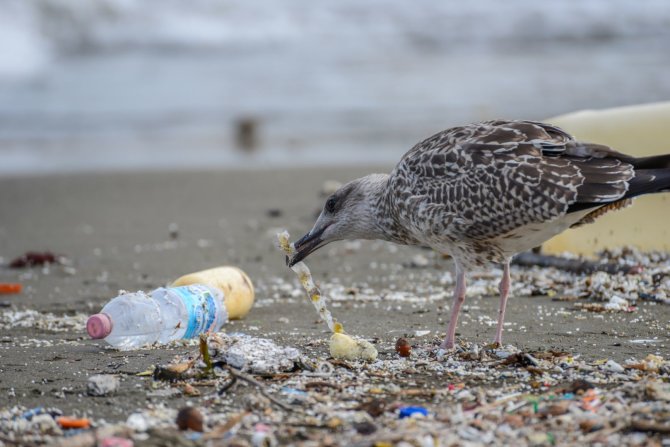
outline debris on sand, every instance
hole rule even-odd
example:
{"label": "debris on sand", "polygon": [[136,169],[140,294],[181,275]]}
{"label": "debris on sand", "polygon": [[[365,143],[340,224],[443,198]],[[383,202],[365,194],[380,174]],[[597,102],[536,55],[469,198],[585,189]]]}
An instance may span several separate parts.
{"label": "debris on sand", "polygon": [[341,333],[336,333],[331,336],[329,347],[331,356],[338,359],[351,360],[349,361],[361,360],[369,362],[376,360],[378,353],[374,346],[369,342],[365,340],[353,338]]}
{"label": "debris on sand", "polygon": [[[290,268],[298,275],[299,280],[322,320],[324,320],[333,334],[330,340],[330,352],[332,357],[347,360],[362,360],[370,362],[376,359],[378,354],[376,349],[372,344],[365,340],[347,335],[342,324],[335,321],[327,308],[326,301],[321,292],[314,282],[310,270],[304,262],[298,262]],[[295,252],[295,247],[290,241],[290,234],[286,231],[277,234],[277,239],[279,248],[284,251],[289,260]]]}
{"label": "debris on sand", "polygon": [[396,342],[395,347],[395,351],[402,357],[410,357],[411,353],[411,346],[407,339],[400,337]]}
{"label": "debris on sand", "polygon": [[88,429],[91,425],[91,421],[87,418],[79,418],[73,417],[61,416],[56,418],[56,421],[60,427],[67,430],[74,429]]}
{"label": "debris on sand", "polygon": [[208,340],[209,352],[213,362],[221,361],[237,369],[255,374],[274,374],[293,370],[301,355],[300,351],[291,347],[281,347],[269,339],[253,337],[245,334],[227,334],[215,333],[209,335]]}
{"label": "debris on sand", "polygon": [[[77,394],[62,409],[82,428],[72,428],[60,409],[17,405],[37,401],[29,389],[7,387],[4,397],[10,403],[0,407],[0,444],[15,445],[109,446],[154,445],[343,445],[362,446],[439,445],[662,445],[670,429],[670,370],[665,339],[658,330],[666,328],[667,319],[649,317],[670,301],[670,258],[657,255],[612,252],[602,256],[610,263],[643,264],[645,269],[610,276],[600,272],[577,274],[554,269],[512,267],[518,294],[565,299],[566,303],[553,303],[545,297],[537,303],[537,321],[546,331],[549,316],[563,322],[603,319],[612,325],[607,334],[620,348],[612,355],[607,344],[586,351],[580,338],[569,352],[564,342],[557,343],[563,350],[546,346],[533,350],[463,343],[452,351],[441,351],[437,321],[394,329],[373,343],[378,354],[373,362],[328,357],[327,340],[308,337],[282,324],[282,338],[268,332],[267,339],[241,334],[209,334],[199,344],[185,343],[142,353],[120,368],[103,359],[94,373],[115,373],[125,386],[117,397],[89,397],[85,372],[78,383],[54,384],[61,394]],[[435,273],[436,255],[424,253],[430,264],[422,269],[379,263],[375,265],[382,277],[351,284],[331,276],[322,285],[334,310],[378,306],[391,312],[400,307],[410,307],[424,317],[425,303],[438,307],[448,306],[452,277]],[[87,315],[61,316],[9,307],[0,313],[0,328],[39,328],[56,331],[83,332]],[[262,301],[302,299],[302,286],[292,279],[261,286]],[[473,294],[495,294],[499,275],[472,273]],[[127,397],[129,391],[150,400],[127,413],[116,414],[102,410]],[[479,324],[481,300],[470,300],[463,320]],[[156,368],[148,366],[169,351],[178,354],[172,363]],[[197,409],[192,418],[177,420],[179,408]],[[5,350],[16,346],[16,339],[7,335],[2,339]],[[411,274],[405,286],[399,286],[397,272]],[[638,331],[643,325],[654,325],[654,331]],[[622,352],[636,352],[635,358],[622,357]],[[388,290],[379,290],[378,283],[390,284]],[[514,324],[510,329],[527,332]],[[51,340],[70,338],[59,335]]]}
{"label": "debris on sand", "polygon": [[195,408],[188,406],[181,409],[178,413],[176,419],[176,424],[181,431],[190,430],[198,432],[204,432],[204,419],[202,413]]}
{"label": "debris on sand", "polygon": [[91,396],[107,396],[113,394],[118,390],[120,383],[118,376],[109,374],[100,374],[89,377],[87,384],[87,394]]}
{"label": "debris on sand", "polygon": [[29,328],[56,332],[69,331],[83,332],[85,328],[86,322],[88,315],[81,313],[77,313],[73,315],[56,315],[52,313],[42,313],[32,309],[20,310],[5,309],[0,312],[0,329],[5,330],[16,328]]}
{"label": "debris on sand", "polygon": [[40,252],[29,251],[23,255],[16,258],[9,262],[8,266],[11,268],[16,269],[31,267],[36,266],[41,266],[47,264],[54,264],[59,263],[62,257],[53,253],[48,251]]}
{"label": "debris on sand", "polygon": [[0,282],[0,294],[20,294],[23,288],[21,283],[8,283]]}
{"label": "debris on sand", "polygon": [[[301,284],[314,306],[319,316],[327,325],[332,332],[336,332],[335,327],[336,323],[327,307],[326,301],[321,292],[314,282],[310,270],[304,262],[299,262],[294,265],[291,268],[297,275]],[[290,242],[290,234],[286,231],[277,234],[277,238],[279,247],[286,255],[289,259],[295,254],[295,246]]]}
{"label": "debris on sand", "polygon": [[[247,445],[262,441],[277,445],[295,444],[318,445],[325,439],[334,445],[433,445],[504,444],[524,446],[533,445],[659,445],[670,422],[670,362],[657,354],[620,363],[608,359],[585,361],[570,353],[550,351],[521,352],[510,346],[494,349],[487,346],[462,344],[457,350],[447,353],[435,352],[436,339],[415,345],[410,359],[397,356],[391,345],[385,346],[383,355],[373,363],[334,361],[327,363],[314,359],[301,359],[292,370],[271,374],[246,373],[219,363],[220,354],[210,338],[208,343],[214,368],[210,374],[195,374],[178,382],[151,382],[154,386],[183,387],[187,384],[203,391],[196,408],[188,405],[178,412],[160,406],[133,413],[123,425],[108,425],[103,421],[88,420],[94,428],[63,439],[64,428],[60,410],[15,408],[0,410],[0,436],[16,443],[54,443],[96,433],[128,439],[169,438],[172,445],[189,440],[235,440],[236,445]],[[204,372],[205,365],[200,361],[193,368]],[[307,367],[321,363],[329,367]]]}

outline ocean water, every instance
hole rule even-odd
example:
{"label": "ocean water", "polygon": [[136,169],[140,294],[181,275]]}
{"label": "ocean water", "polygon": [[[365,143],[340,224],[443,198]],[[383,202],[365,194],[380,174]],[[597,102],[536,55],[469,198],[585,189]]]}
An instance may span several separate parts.
{"label": "ocean water", "polygon": [[571,111],[670,99],[670,6],[665,0],[567,0],[559,2],[539,2],[530,0],[451,2],[384,0],[286,1],[142,0],[1,0],[0,27],[0,175],[83,171],[120,170],[282,167],[298,165],[392,164],[415,142],[449,126],[486,118],[543,118]]}

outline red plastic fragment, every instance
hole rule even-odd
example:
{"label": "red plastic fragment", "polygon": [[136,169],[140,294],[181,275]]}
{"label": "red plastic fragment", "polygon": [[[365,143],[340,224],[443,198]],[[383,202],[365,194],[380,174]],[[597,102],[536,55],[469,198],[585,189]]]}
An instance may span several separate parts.
{"label": "red plastic fragment", "polygon": [[51,252],[46,252],[27,252],[23,255],[12,260],[9,265],[10,268],[23,268],[48,264],[58,263],[58,256]]}

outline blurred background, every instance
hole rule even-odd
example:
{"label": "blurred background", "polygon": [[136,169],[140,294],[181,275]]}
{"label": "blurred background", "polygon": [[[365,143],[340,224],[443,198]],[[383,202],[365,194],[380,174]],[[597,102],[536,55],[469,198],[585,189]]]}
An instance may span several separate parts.
{"label": "blurred background", "polygon": [[568,0],[557,2],[480,0],[475,2],[418,0],[339,0],[335,1],[275,0],[1,0],[0,17],[0,176],[84,171],[275,167],[318,165],[392,164],[414,143],[446,127],[492,117],[540,119],[571,111],[670,99],[670,7],[666,0]]}

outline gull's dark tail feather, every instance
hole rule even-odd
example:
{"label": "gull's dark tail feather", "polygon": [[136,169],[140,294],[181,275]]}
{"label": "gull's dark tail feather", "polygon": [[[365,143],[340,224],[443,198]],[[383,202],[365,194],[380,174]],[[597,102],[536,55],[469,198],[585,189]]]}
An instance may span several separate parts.
{"label": "gull's dark tail feather", "polygon": [[636,158],[634,158],[629,162],[635,167],[636,176],[630,183],[630,187],[626,197],[629,198],[644,194],[663,192],[670,192],[670,154],[660,155]]}
{"label": "gull's dark tail feather", "polygon": [[637,169],[670,169],[670,154],[660,155],[636,158],[631,157],[630,160],[623,160],[633,165]]}
{"label": "gull's dark tail feather", "polygon": [[624,196],[610,202],[592,203],[588,203],[579,202],[572,205],[568,208],[568,212],[575,212],[592,209],[593,211],[571,226],[573,228],[586,224],[594,222],[597,218],[610,211],[628,207],[634,198],[641,195],[666,192],[670,192],[670,168],[665,168],[661,169],[643,169],[635,170],[635,177],[629,180],[629,187]]}
{"label": "gull's dark tail feather", "polygon": [[646,169],[636,169],[634,178],[629,181],[629,189],[623,198],[631,198],[645,194],[665,192],[670,192],[670,166],[666,168]]}
{"label": "gull's dark tail feather", "polygon": [[[605,165],[601,166],[607,159],[599,160],[595,163],[588,164],[583,167],[583,172],[587,175],[585,183],[580,188],[578,200],[567,209],[568,213],[601,207],[608,204],[618,203],[620,204],[629,199],[648,194],[670,192],[670,154],[638,158],[621,158],[629,167],[628,171],[620,166],[618,171],[612,167]],[[615,186],[624,187],[624,179],[627,183],[624,195],[616,194]],[[621,181],[617,182],[617,174]],[[607,175],[614,176],[612,180]],[[630,168],[631,164],[633,168],[631,172]],[[602,168],[599,172],[596,168]],[[608,193],[612,198],[607,197]],[[634,174],[631,179],[630,174]]]}

